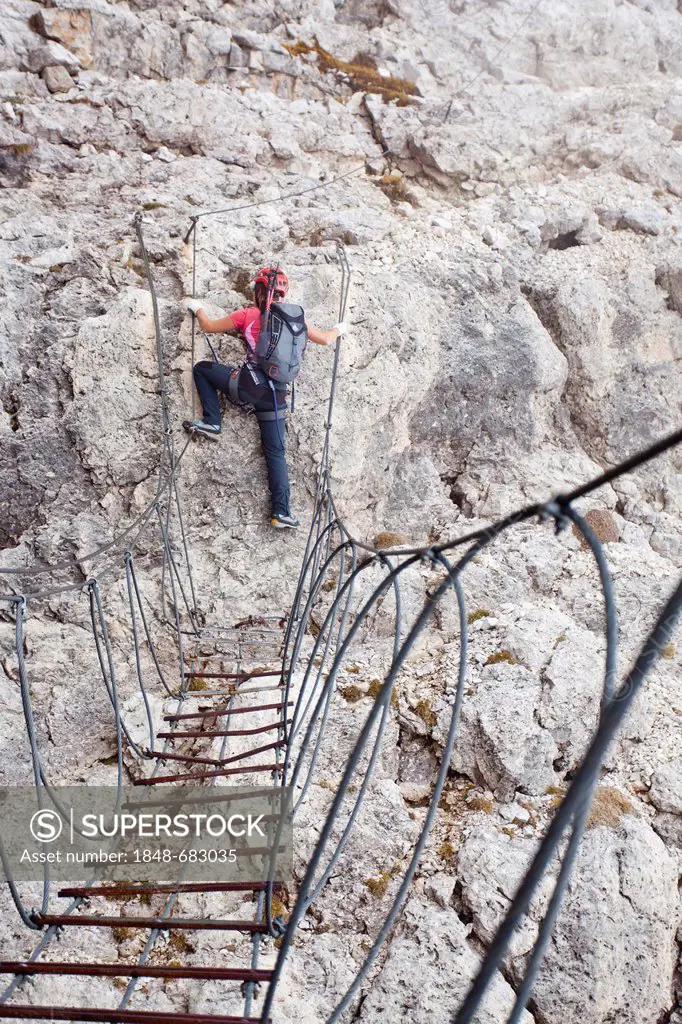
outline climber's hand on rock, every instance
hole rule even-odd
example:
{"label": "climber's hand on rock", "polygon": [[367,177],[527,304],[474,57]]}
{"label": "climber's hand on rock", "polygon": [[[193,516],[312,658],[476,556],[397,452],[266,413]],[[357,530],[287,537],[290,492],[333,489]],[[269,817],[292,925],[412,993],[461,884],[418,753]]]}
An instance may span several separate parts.
{"label": "climber's hand on rock", "polygon": [[199,299],[191,298],[186,300],[185,301],[186,307],[192,314],[197,315],[200,310],[204,308],[202,303]]}

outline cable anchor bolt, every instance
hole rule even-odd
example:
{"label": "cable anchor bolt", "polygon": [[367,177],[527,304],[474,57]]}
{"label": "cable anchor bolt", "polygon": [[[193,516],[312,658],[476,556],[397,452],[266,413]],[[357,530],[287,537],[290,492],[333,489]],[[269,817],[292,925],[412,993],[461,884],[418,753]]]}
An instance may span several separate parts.
{"label": "cable anchor bolt", "polygon": [[566,513],[567,504],[558,498],[547,503],[542,509],[540,513],[540,519],[544,521],[551,519],[555,520],[556,527],[555,531],[557,535],[564,531],[569,526],[570,520]]}
{"label": "cable anchor bolt", "polygon": [[271,935],[275,938],[281,938],[287,932],[287,923],[280,914],[272,919],[271,928]]}

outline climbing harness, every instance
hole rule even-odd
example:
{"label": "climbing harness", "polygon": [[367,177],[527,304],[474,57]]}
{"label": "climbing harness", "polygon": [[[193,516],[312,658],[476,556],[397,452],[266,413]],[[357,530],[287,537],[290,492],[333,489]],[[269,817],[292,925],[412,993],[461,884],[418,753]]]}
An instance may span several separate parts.
{"label": "climbing harness", "polygon": [[279,406],[277,400],[277,390],[272,382],[259,367],[254,365],[247,360],[241,369],[232,371],[228,384],[228,397],[243,408],[243,404],[239,399],[239,375],[244,370],[250,374],[251,378],[256,385],[268,384],[273,400],[273,410],[254,410],[254,406],[249,406],[249,409],[255,411],[256,419],[262,422],[276,421],[280,445],[284,448],[284,440],[281,428],[281,421],[285,419],[286,413],[286,405]]}
{"label": "climbing harness", "polygon": [[228,382],[228,390],[227,395],[229,402],[237,407],[241,411],[246,414],[250,414],[255,412],[254,406],[250,403],[246,403],[241,400],[239,396],[239,379],[241,371],[244,367],[237,367],[232,370]]}

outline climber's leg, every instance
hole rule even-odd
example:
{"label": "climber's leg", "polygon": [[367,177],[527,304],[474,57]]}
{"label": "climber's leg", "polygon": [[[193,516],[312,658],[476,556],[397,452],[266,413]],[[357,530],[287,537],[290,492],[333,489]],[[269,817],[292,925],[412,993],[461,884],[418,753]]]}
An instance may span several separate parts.
{"label": "climber's leg", "polygon": [[290,487],[284,445],[284,437],[285,425],[283,419],[278,422],[274,420],[259,420],[259,424],[262,446],[267,468],[268,480],[272,503],[272,513],[273,517],[280,515],[285,516],[289,515],[289,507]]}
{"label": "climber's leg", "polygon": [[195,364],[193,373],[203,412],[203,422],[211,426],[220,428],[221,420],[221,412],[218,391],[227,394],[230,375],[234,367],[214,361],[204,360]]}

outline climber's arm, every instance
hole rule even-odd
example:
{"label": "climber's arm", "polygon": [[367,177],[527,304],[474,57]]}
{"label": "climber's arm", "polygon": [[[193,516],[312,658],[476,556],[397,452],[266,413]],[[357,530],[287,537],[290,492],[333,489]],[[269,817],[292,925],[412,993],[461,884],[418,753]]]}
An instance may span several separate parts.
{"label": "climber's arm", "polygon": [[341,335],[345,333],[345,324],[340,323],[327,330],[322,330],[308,324],[306,325],[308,338],[311,342],[324,346],[332,345]]}
{"label": "climber's arm", "polygon": [[203,308],[199,308],[195,314],[202,330],[206,333],[219,333],[229,331],[235,329],[236,327],[231,315],[224,316],[216,319],[212,319],[208,316]]}
{"label": "climber's arm", "polygon": [[184,299],[186,307],[194,316],[197,320],[201,329],[206,333],[220,333],[232,330],[237,327],[232,315],[225,316],[213,319],[209,317],[200,300],[195,298]]}

